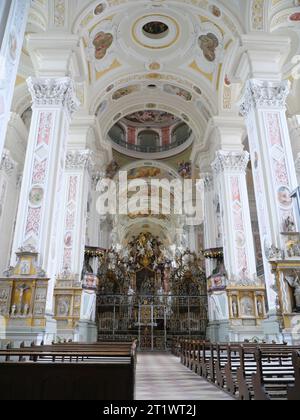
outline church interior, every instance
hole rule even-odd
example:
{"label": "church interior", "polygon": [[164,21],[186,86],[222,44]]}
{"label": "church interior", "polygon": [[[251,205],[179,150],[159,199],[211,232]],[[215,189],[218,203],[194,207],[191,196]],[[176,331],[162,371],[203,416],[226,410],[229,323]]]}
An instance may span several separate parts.
{"label": "church interior", "polygon": [[173,400],[300,400],[300,0],[0,0],[0,400]]}

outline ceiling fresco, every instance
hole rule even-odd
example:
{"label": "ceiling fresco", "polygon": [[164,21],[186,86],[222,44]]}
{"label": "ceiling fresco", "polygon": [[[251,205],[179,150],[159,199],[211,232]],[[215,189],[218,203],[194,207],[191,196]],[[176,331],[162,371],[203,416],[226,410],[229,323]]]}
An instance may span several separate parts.
{"label": "ceiling fresco", "polygon": [[159,125],[168,126],[180,121],[177,117],[171,114],[166,112],[149,110],[141,111],[126,116],[124,119],[125,122],[129,122],[137,124],[146,125]]}

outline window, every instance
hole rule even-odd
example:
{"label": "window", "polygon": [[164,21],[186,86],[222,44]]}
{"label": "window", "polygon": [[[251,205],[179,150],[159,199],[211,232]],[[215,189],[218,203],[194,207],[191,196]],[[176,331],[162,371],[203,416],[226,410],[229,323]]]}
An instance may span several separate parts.
{"label": "window", "polygon": [[154,149],[158,148],[160,145],[160,138],[158,133],[152,130],[145,130],[141,132],[140,132],[138,136],[138,144],[142,147]]}

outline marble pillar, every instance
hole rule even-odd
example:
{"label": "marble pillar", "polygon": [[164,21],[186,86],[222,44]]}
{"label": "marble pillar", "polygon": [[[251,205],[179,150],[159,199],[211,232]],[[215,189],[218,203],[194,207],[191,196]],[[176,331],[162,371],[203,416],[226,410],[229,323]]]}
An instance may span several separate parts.
{"label": "marble pillar", "polygon": [[0,221],[1,243],[0,266],[0,273],[3,274],[4,270],[9,267],[9,263],[11,244],[12,234],[17,202],[18,198],[16,192],[18,190],[17,186],[18,180],[18,164],[13,158],[8,150],[4,149],[0,163]]}
{"label": "marble pillar", "polygon": [[292,200],[290,195],[297,185],[297,180],[286,115],[286,101],[289,91],[288,82],[270,81],[252,79],[247,82],[241,107],[241,113],[245,116],[247,127],[252,164],[259,225],[262,248],[269,309],[269,313],[276,314],[277,308],[277,294],[275,288],[275,282],[269,262],[271,258],[281,258],[285,245],[282,233],[288,220],[296,222]]}
{"label": "marble pillar", "polygon": [[256,263],[252,230],[246,178],[246,171],[249,161],[249,155],[247,151],[239,152],[223,151],[221,150],[216,153],[216,158],[212,165],[216,176],[221,206],[223,234],[224,261],[229,283],[248,285],[254,285],[257,279],[256,268]]}
{"label": "marble pillar", "polygon": [[300,115],[296,115],[291,118],[290,117],[288,121],[290,132],[290,133],[292,148],[295,162],[295,166],[297,178],[298,185],[300,185]]}
{"label": "marble pillar", "polygon": [[[0,155],[1,157],[5,141],[7,126],[10,116],[11,105],[14,92],[14,88],[22,49],[29,8],[31,0],[12,0],[9,12],[5,8],[5,4],[3,4],[0,37],[0,108]],[[5,3],[3,0],[0,3]]]}
{"label": "marble pillar", "polygon": [[90,171],[92,163],[92,152],[88,149],[83,150],[69,150],[67,151],[63,193],[63,202],[62,211],[63,215],[62,248],[60,255],[60,272],[67,271],[71,273],[79,282],[81,279],[81,273],[83,265],[85,245],[88,203],[88,196],[91,182]]}
{"label": "marble pillar", "polygon": [[29,246],[39,253],[39,265],[43,268],[50,279],[47,300],[47,313],[53,314],[53,294],[55,278],[58,266],[59,232],[61,213],[61,199],[63,192],[63,177],[65,161],[67,140],[70,121],[73,114],[78,109],[78,102],[75,96],[73,81],[69,77],[28,79],[28,85],[33,101],[33,111],[23,177],[15,234],[11,265],[15,265],[15,252],[22,247]]}

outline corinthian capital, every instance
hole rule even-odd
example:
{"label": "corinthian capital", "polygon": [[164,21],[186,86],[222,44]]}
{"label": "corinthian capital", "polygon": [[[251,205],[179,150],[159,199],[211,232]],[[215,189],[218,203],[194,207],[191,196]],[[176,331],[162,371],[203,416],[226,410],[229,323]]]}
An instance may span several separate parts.
{"label": "corinthian capital", "polygon": [[257,108],[262,107],[260,108],[284,109],[286,105],[286,99],[289,93],[289,81],[275,82],[262,81],[253,79],[248,81],[247,81],[243,99],[240,105],[240,111],[243,116],[248,116],[251,110]]}
{"label": "corinthian capital", "polygon": [[239,172],[245,172],[247,168],[249,161],[250,156],[247,151],[241,152],[232,152],[218,151],[216,154],[216,160],[212,163],[212,167],[215,173],[218,174],[222,173],[226,171]]}
{"label": "corinthian capital", "polygon": [[90,169],[92,162],[93,153],[89,150],[78,150],[76,151],[71,151],[67,152],[66,161],[66,169]]}
{"label": "corinthian capital", "polygon": [[68,111],[70,115],[77,111],[79,107],[79,102],[75,94],[75,88],[72,79],[68,77],[62,78],[30,78],[26,81],[33,100],[33,104],[41,106],[45,105],[46,106],[50,105],[51,106],[55,105],[60,106],[64,106]]}

